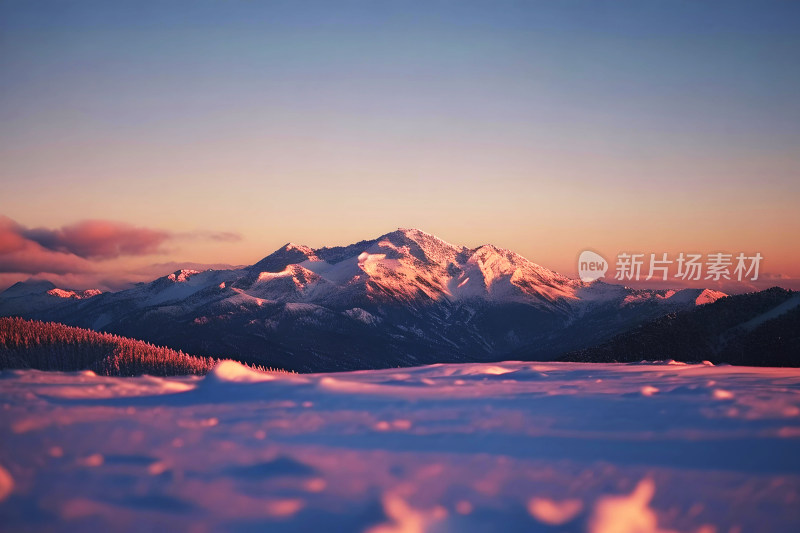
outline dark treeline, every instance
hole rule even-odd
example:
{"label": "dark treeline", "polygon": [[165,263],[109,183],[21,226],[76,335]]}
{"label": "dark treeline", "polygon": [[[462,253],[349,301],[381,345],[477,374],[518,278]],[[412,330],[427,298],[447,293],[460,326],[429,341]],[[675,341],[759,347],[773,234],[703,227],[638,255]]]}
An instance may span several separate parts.
{"label": "dark treeline", "polygon": [[693,309],[663,316],[617,336],[598,346],[565,354],[560,360],[586,362],[635,362],[643,360],[662,360],[671,359],[687,362],[709,361],[716,364],[721,363],[750,366],[800,367],[800,305],[797,305],[798,292],[775,287],[759,292],[729,296]]}
{"label": "dark treeline", "polygon": [[[100,375],[117,376],[132,376],[146,374],[160,376],[194,374],[206,374],[219,360],[211,357],[192,356],[179,351],[116,335],[59,324],[13,318],[0,318],[0,369],[31,369],[61,371],[91,370]],[[259,370],[267,370],[262,367],[254,367]]]}

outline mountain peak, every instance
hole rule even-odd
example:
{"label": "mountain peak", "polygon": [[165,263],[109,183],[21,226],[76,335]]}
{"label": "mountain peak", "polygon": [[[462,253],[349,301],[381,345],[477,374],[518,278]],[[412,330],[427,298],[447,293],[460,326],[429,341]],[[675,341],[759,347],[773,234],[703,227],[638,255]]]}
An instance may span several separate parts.
{"label": "mountain peak", "polygon": [[433,263],[444,266],[458,262],[458,258],[466,252],[466,247],[454,245],[439,238],[432,234],[413,228],[399,228],[395,231],[385,234],[376,240],[377,245],[384,248],[394,248],[396,252],[405,251],[424,263]]}
{"label": "mountain peak", "polygon": [[200,271],[187,269],[180,269],[169,275],[167,277],[170,281],[177,282],[185,282],[191,277],[195,275],[200,273]]}
{"label": "mountain peak", "polygon": [[727,294],[722,292],[710,289],[704,289],[698,296],[695,301],[697,305],[712,303],[721,298],[728,296]]}
{"label": "mountain peak", "polygon": [[18,282],[13,285],[1,293],[4,298],[16,298],[29,299],[40,296],[48,296],[66,299],[86,299],[100,294],[103,292],[97,289],[76,290],[59,288],[49,280],[30,279],[23,282]]}
{"label": "mountain peak", "polygon": [[442,242],[451,246],[454,246],[446,242],[434,235],[416,228],[403,228],[401,227],[392,232],[382,235],[379,239],[395,237],[400,237],[419,242],[420,241],[434,240]]}
{"label": "mountain peak", "polygon": [[250,270],[254,272],[281,272],[288,266],[294,264],[298,264],[308,260],[315,261],[319,260],[315,251],[311,248],[304,245],[299,245],[289,242],[277,250],[250,267]]}
{"label": "mountain peak", "polygon": [[304,254],[308,256],[314,256],[315,254],[313,249],[305,245],[297,244],[290,242],[286,244],[280,249],[288,252],[292,252],[296,251]]}
{"label": "mountain peak", "polygon": [[47,291],[47,294],[60,298],[81,300],[93,297],[102,294],[102,291],[95,289],[89,289],[81,291],[72,290],[56,288]]}
{"label": "mountain peak", "polygon": [[316,249],[289,242],[255,264],[241,268],[198,272],[185,264],[169,263],[161,277],[149,283],[94,298],[96,291],[69,291],[37,279],[18,284],[0,295],[0,315],[40,317],[118,331],[147,332],[150,340],[212,346],[216,354],[225,355],[235,345],[237,353],[274,358],[295,368],[308,370],[357,368],[364,365],[414,364],[437,360],[461,361],[474,358],[494,358],[515,353],[534,353],[539,357],[592,345],[631,326],[675,310],[687,309],[717,298],[721,294],[699,289],[669,290],[637,290],[598,281],[589,285],[548,270],[509,250],[490,244],[474,247],[458,246],[415,228],[399,228],[381,236],[343,246]]}
{"label": "mountain peak", "polygon": [[8,297],[28,295],[39,294],[43,294],[50,290],[57,288],[56,285],[49,281],[36,279],[28,279],[28,280],[18,282],[3,291],[3,295]]}
{"label": "mountain peak", "polygon": [[416,228],[406,228],[400,227],[392,233],[397,233],[402,234],[409,238],[429,237],[436,237],[432,234],[428,233]]}

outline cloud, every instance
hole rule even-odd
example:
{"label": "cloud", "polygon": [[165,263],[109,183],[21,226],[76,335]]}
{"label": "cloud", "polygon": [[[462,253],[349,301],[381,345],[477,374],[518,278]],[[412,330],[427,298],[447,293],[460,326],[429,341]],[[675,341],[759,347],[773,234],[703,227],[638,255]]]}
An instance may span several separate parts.
{"label": "cloud", "polygon": [[62,253],[47,249],[36,242],[24,236],[25,228],[8,218],[0,215],[0,273],[23,273],[27,274],[50,273],[60,274],[89,272],[93,270],[91,264],[86,260],[73,254]]}
{"label": "cloud", "polygon": [[11,219],[7,217],[0,215],[0,254],[5,254],[17,252],[23,250],[26,245],[26,240],[21,234],[23,228]]}
{"label": "cloud", "polygon": [[233,232],[216,232],[209,234],[208,239],[225,242],[237,242],[243,240],[240,234]]}
{"label": "cloud", "polygon": [[163,252],[163,246],[168,242],[188,240],[209,240],[223,242],[234,242],[241,239],[240,235],[232,232],[215,232],[203,230],[186,233],[176,233],[163,230],[134,226],[120,222],[105,220],[87,220],[57,228],[28,228],[0,214],[0,273],[14,273],[18,275],[31,275],[48,274],[59,275],[82,274],[99,274],[102,268],[98,263],[120,257],[145,256]]}
{"label": "cloud", "polygon": [[191,240],[208,240],[220,242],[237,242],[243,240],[240,234],[233,232],[218,232],[199,230],[191,232],[176,234],[175,237],[180,239]]}
{"label": "cloud", "polygon": [[[118,291],[133,287],[136,283],[149,282],[181,269],[187,269],[203,271],[210,269],[220,270],[241,269],[244,265],[232,265],[225,263],[201,263],[188,261],[184,262],[176,261],[172,262],[161,263],[138,266],[130,269],[96,270],[68,272],[45,272],[39,273],[5,272],[0,268],[0,292],[17,282],[34,279],[50,281],[60,288],[77,290],[98,289],[105,291]],[[2,256],[0,256],[0,263],[2,263]],[[91,263],[85,262],[91,267]]]}
{"label": "cloud", "polygon": [[171,238],[171,233],[164,231],[132,226],[122,223],[103,220],[88,220],[56,229],[37,228],[33,229],[23,229],[22,236],[49,250],[69,254],[88,259],[110,259],[125,255],[146,255],[157,253],[164,242]]}
{"label": "cloud", "polygon": [[10,253],[0,255],[0,272],[33,274],[44,273],[64,274],[69,273],[83,273],[93,271],[92,265],[87,261],[74,255],[57,253],[27,243],[24,249]]}

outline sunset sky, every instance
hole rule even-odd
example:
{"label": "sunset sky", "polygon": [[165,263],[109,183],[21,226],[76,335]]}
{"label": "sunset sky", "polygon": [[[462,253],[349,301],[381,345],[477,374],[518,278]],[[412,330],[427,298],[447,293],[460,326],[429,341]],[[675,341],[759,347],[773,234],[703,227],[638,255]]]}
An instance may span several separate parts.
{"label": "sunset sky", "polygon": [[116,288],[167,273],[176,264],[251,264],[288,241],[316,246],[349,244],[403,227],[416,227],[454,243],[475,246],[489,242],[513,250],[547,267],[575,277],[578,253],[588,248],[613,258],[618,252],[761,252],[765,276],[783,276],[772,283],[800,289],[800,2],[501,2],[305,2],[301,1],[51,2],[0,1],[0,289],[34,275],[78,287]]}

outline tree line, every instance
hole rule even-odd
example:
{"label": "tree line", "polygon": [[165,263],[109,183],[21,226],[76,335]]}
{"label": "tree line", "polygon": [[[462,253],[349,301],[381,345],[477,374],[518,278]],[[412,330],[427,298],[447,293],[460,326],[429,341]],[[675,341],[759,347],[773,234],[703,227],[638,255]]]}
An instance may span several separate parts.
{"label": "tree line", "polygon": [[[193,356],[180,351],[117,335],[54,323],[11,318],[0,318],[0,369],[31,369],[57,371],[91,370],[99,375],[116,376],[133,376],[145,374],[158,376],[181,375],[203,375],[221,360],[211,357]],[[254,365],[245,365],[260,371],[281,371]]]}

